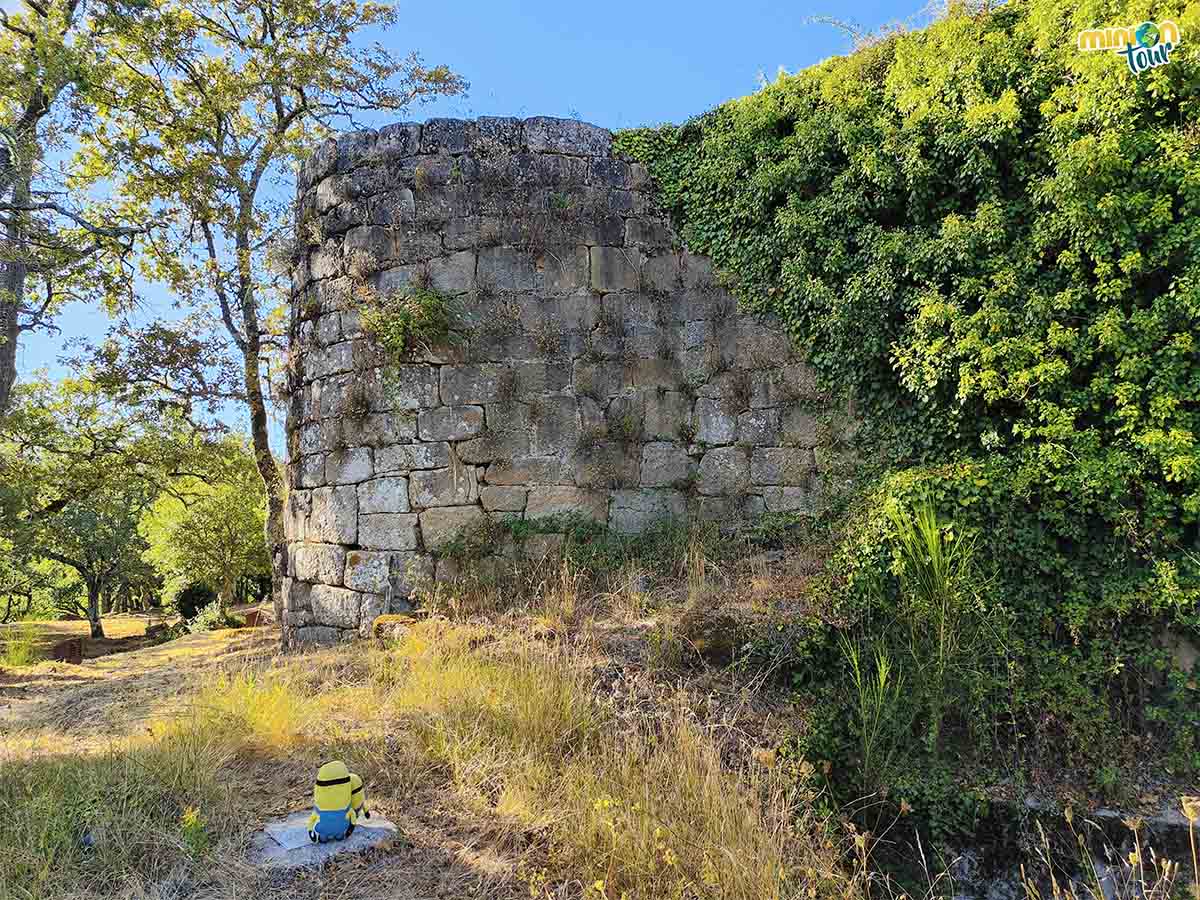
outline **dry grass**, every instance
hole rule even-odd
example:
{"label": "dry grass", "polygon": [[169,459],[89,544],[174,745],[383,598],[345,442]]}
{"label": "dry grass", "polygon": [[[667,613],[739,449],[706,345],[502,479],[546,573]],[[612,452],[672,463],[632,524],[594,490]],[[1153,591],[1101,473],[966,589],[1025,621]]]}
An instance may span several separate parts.
{"label": "dry grass", "polygon": [[421,714],[412,722],[427,753],[447,767],[456,786],[479,805],[510,821],[515,831],[543,833],[553,851],[526,875],[536,897],[552,884],[575,878],[595,896],[772,898],[792,895],[797,868],[792,853],[800,847],[808,868],[837,875],[830,858],[818,861],[808,841],[789,842],[812,823],[776,774],[761,768],[757,779],[747,781],[723,767],[715,744],[680,711],[645,731],[622,726],[609,708],[592,696],[586,671],[572,664],[571,657],[529,648],[504,655],[461,649],[469,638],[431,644],[417,632],[398,651],[410,670],[393,697],[400,712]]}
{"label": "dry grass", "polygon": [[[437,619],[416,625],[398,647],[385,651],[358,646],[287,658],[243,662],[200,683],[182,711],[137,728],[100,751],[0,759],[0,898],[173,896],[181,880],[208,897],[238,896],[238,885],[256,884],[239,861],[251,826],[304,803],[315,761],[341,755],[367,776],[374,802],[401,813],[436,786],[488,824],[485,845],[456,851],[458,863],[469,854],[475,886],[486,868],[494,897],[518,887],[528,896],[773,898],[795,895],[805,868],[839,878],[831,847],[810,841],[812,823],[778,774],[759,767],[753,775],[727,770],[709,734],[680,710],[646,721],[623,719],[591,689],[592,671],[580,658],[509,632]],[[576,572],[565,566],[546,584],[546,614],[566,623],[576,615]],[[411,896],[395,889],[398,869],[379,883],[379,896]],[[281,886],[270,897],[309,896],[297,886]],[[418,865],[396,849],[395,866]]]}

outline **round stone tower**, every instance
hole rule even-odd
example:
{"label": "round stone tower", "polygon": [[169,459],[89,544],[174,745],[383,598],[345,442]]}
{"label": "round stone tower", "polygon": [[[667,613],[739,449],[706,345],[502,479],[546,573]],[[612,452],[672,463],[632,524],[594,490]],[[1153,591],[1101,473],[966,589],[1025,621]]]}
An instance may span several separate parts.
{"label": "round stone tower", "polygon": [[[403,607],[415,578],[438,575],[437,548],[490,517],[586,516],[619,531],[636,531],[664,517],[694,516],[725,521],[769,511],[811,511],[821,488],[814,458],[819,404],[810,372],[776,320],[741,313],[704,258],[687,252],[657,208],[645,168],[613,155],[611,133],[580,121],[539,118],[403,123],[328,140],[300,172],[292,294],[287,533],[289,551],[284,628],[287,641],[327,641],[367,632],[375,615]],[[415,294],[443,305],[450,318],[450,337],[433,345],[415,339],[405,353],[388,352],[364,322],[363,310],[397,308]]]}

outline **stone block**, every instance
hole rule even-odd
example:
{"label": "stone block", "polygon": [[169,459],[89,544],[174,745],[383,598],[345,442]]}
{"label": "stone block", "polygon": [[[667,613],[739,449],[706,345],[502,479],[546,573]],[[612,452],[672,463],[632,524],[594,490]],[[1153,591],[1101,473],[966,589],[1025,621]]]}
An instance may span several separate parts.
{"label": "stone block", "polygon": [[814,401],[820,399],[820,393],[817,388],[815,374],[809,366],[801,363],[752,373],[751,377],[753,386],[751,404],[755,408],[786,405],[802,400]]}
{"label": "stone block", "polygon": [[325,485],[325,454],[315,454],[302,457],[300,462],[299,471],[299,485],[303,488],[311,488]]}
{"label": "stone block", "polygon": [[437,468],[448,466],[450,461],[449,443],[435,442],[385,447],[375,451],[374,458],[376,475],[391,472],[409,472],[413,470]]}
{"label": "stone block", "polygon": [[357,629],[360,619],[362,595],[357,591],[324,584],[313,584],[309,597],[311,610],[315,621],[321,625],[342,629]]}
{"label": "stone block", "polygon": [[530,451],[530,432],[527,406],[520,403],[489,404],[486,412],[487,428],[481,437],[462,442],[457,445],[457,451],[460,459],[465,462],[478,464],[487,463],[497,460],[528,456]]}
{"label": "stone block", "polygon": [[446,153],[455,154],[465,152],[468,146],[468,128],[473,124],[461,119],[443,118],[431,118],[421,127],[420,152],[424,154]]}
{"label": "stone block", "polygon": [[[342,437],[343,443],[368,445],[373,448],[381,448],[411,441],[416,437],[416,416],[410,411],[401,410],[394,413],[372,413],[362,418],[350,417],[341,420]],[[378,451],[373,449],[373,456]]]}
{"label": "stone block", "polygon": [[298,644],[305,645],[325,645],[332,644],[341,639],[342,633],[339,629],[333,627],[313,625],[307,625],[297,628],[295,634],[295,639]]}
{"label": "stone block", "polygon": [[485,521],[486,515],[479,506],[459,506],[427,509],[420,514],[420,526],[422,539],[426,550],[436,550],[462,533],[473,530]]}
{"label": "stone block", "polygon": [[610,158],[599,158],[591,161],[588,174],[589,183],[612,188],[626,189],[630,187],[630,165],[626,161]]}
{"label": "stone block", "polygon": [[420,581],[425,581],[433,577],[434,569],[433,559],[429,555],[418,552],[392,553],[391,595],[388,612],[403,612],[412,609],[407,601]]}
{"label": "stone block", "polygon": [[295,578],[305,581],[333,585],[341,585],[346,553],[343,547],[327,544],[301,544],[295,546],[292,573]]}
{"label": "stone block", "polygon": [[654,524],[667,519],[684,517],[687,511],[686,497],[681,491],[654,489],[617,490],[612,493],[608,521],[609,527],[618,532],[627,533],[639,532]]}
{"label": "stone block", "polygon": [[438,506],[460,506],[474,503],[478,500],[479,488],[475,466],[454,465],[441,469],[413,471],[409,479],[409,492],[411,505],[419,509]]}
{"label": "stone block", "polygon": [[537,269],[540,274],[540,289],[550,294],[575,292],[588,287],[590,283],[590,260],[588,248],[581,245],[572,247],[561,247],[544,253],[537,259]]}
{"label": "stone block", "polygon": [[530,448],[532,455],[539,456],[553,455],[573,449],[579,440],[580,426],[578,401],[574,397],[562,396],[544,396],[532,399],[528,415],[531,425]]}
{"label": "stone block", "polygon": [[502,375],[506,368],[496,364],[481,364],[455,365],[442,366],[440,370],[440,395],[444,404],[455,406],[490,403],[502,400],[503,388]]}
{"label": "stone block", "polygon": [[625,221],[625,246],[639,246],[653,248],[662,248],[671,246],[674,238],[670,227],[660,220],[649,218],[630,218]]}
{"label": "stone block", "polygon": [[308,518],[311,510],[311,497],[308,491],[300,489],[293,489],[288,492],[285,503],[284,518],[285,537],[290,541],[305,541]]}
{"label": "stone block", "polygon": [[370,224],[401,229],[395,237],[397,251],[401,250],[407,239],[414,236],[409,233],[414,226],[416,209],[413,191],[408,188],[398,188],[369,198],[367,202],[367,216]]}
{"label": "stone block", "polygon": [[746,451],[740,447],[723,447],[705,452],[700,464],[698,486],[699,493],[703,495],[735,495],[743,492],[749,487],[749,457]]}
{"label": "stone block", "polygon": [[676,485],[687,480],[693,471],[692,462],[685,449],[674,443],[656,442],[645,444],[642,451],[641,484],[648,487],[662,487]]}
{"label": "stone block", "polygon": [[407,513],[410,509],[407,478],[400,476],[377,477],[359,484],[357,489],[358,509],[360,515],[383,513]]}
{"label": "stone block", "polygon": [[697,440],[704,444],[715,445],[729,444],[737,440],[738,428],[737,413],[733,402],[725,399],[715,399],[701,398],[696,401]]}
{"label": "stone block", "polygon": [[816,465],[812,449],[788,447],[756,447],[753,451],[751,462],[751,482],[755,485],[797,485],[804,484]]}
{"label": "stone block", "polygon": [[578,359],[574,364],[572,381],[575,394],[579,396],[588,397],[604,402],[622,392],[632,384],[631,372],[622,362],[612,361],[593,361]]}
{"label": "stone block", "polygon": [[530,488],[525,511],[525,518],[530,520],[564,514],[580,515],[602,523],[607,517],[607,502],[602,494],[572,486],[546,486]]}
{"label": "stone block", "polygon": [[593,289],[604,292],[637,291],[640,287],[639,269],[640,253],[635,250],[628,250],[618,247],[590,247],[591,284]]}
{"label": "stone block", "polygon": [[352,485],[335,487],[321,487],[313,490],[311,496],[312,508],[309,518],[307,538],[312,541],[347,545],[357,543],[357,489]]}
{"label": "stone block", "polygon": [[811,414],[799,409],[790,409],[783,415],[782,422],[783,442],[800,447],[815,447],[818,442],[818,423],[816,417]]}
{"label": "stone block", "polygon": [[421,412],[418,417],[418,433],[421,441],[452,441],[463,440],[480,434],[484,426],[484,412],[482,406],[445,406]]}
{"label": "stone block", "polygon": [[[556,393],[564,390],[571,384],[572,364],[540,361],[516,362],[512,367],[515,383],[515,395],[520,396],[548,393]],[[492,413],[489,409],[488,416],[489,428],[492,421]]]}
{"label": "stone block", "polygon": [[438,367],[419,365],[387,366],[382,379],[383,410],[401,410],[430,409],[440,405],[438,387]]}
{"label": "stone block", "polygon": [[766,510],[770,512],[798,512],[810,515],[816,515],[818,495],[814,489],[804,486],[784,486],[780,487],[767,487],[763,489],[763,498]]}
{"label": "stone block", "polygon": [[377,132],[373,129],[359,129],[340,134],[334,139],[336,147],[336,159],[335,168],[337,172],[342,173],[349,172],[369,156],[374,149],[377,138]]}
{"label": "stone block", "polygon": [[577,120],[548,117],[534,117],[523,120],[523,126],[526,145],[530,151],[556,153],[581,156],[607,157],[611,150],[611,133],[604,129]]}
{"label": "stone block", "polygon": [[521,553],[529,561],[540,561],[550,557],[556,557],[561,555],[565,539],[563,534],[531,534],[521,543]]}
{"label": "stone block", "polygon": [[685,394],[675,391],[662,391],[652,390],[646,392],[644,434],[647,439],[675,441],[680,439],[687,426],[692,424],[692,402]]}
{"label": "stone block", "polygon": [[378,130],[374,149],[374,155],[398,157],[413,155],[419,152],[421,132],[421,125],[415,123],[401,122],[387,125]]}
{"label": "stone block", "polygon": [[781,417],[778,409],[754,409],[738,415],[738,439],[740,443],[759,444],[774,444],[779,442],[781,434]]}
{"label": "stone block", "polygon": [[518,292],[531,291],[535,288],[537,280],[537,272],[534,261],[528,252],[514,247],[497,246],[481,249],[478,254],[478,283],[498,292]]}
{"label": "stone block", "polygon": [[525,487],[497,486],[488,485],[480,488],[480,498],[484,509],[489,512],[515,513],[524,512],[528,491]]}
{"label": "stone block", "polygon": [[415,528],[418,517],[414,514],[380,513],[358,516],[358,543],[362,548],[386,550],[411,550],[417,547],[417,538]]}
{"label": "stone block", "polygon": [[481,116],[469,125],[468,135],[470,146],[474,149],[493,152],[503,149],[515,149],[523,146],[523,132],[521,120],[514,117]]}
{"label": "stone block", "polygon": [[580,445],[571,459],[574,484],[596,490],[606,491],[617,488],[637,486],[640,480],[641,454],[638,445],[610,440],[604,440],[602,436],[592,442],[590,436],[584,435],[580,440]]}
{"label": "stone block", "polygon": [[318,343],[327,347],[340,342],[342,335],[341,324],[342,314],[336,313],[329,313],[320,317],[317,321],[316,336]]}
{"label": "stone block", "polygon": [[371,449],[367,447],[355,447],[329,454],[326,458],[326,484],[355,484],[371,478],[374,474]]}
{"label": "stone block", "polygon": [[563,466],[559,456],[542,457],[526,456],[492,462],[487,468],[486,480],[489,484],[507,486],[541,484],[551,484],[560,480],[563,476]]}
{"label": "stone block", "polygon": [[375,225],[359,225],[346,231],[344,242],[347,270],[360,276],[383,269],[393,256],[393,236],[386,227]]}
{"label": "stone block", "polygon": [[431,288],[440,292],[452,295],[466,293],[472,290],[475,285],[476,254],[472,251],[458,251],[447,256],[434,259],[427,264]]}
{"label": "stone block", "polygon": [[745,367],[758,369],[788,361],[794,354],[794,346],[778,320],[771,317],[763,317],[742,315],[737,318],[736,339],[736,355]]}

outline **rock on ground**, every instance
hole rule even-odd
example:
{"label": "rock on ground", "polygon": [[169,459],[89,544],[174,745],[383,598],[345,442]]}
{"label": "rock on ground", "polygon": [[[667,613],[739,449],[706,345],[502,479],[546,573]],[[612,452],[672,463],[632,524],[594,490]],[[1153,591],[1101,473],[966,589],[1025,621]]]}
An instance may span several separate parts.
{"label": "rock on ground", "polygon": [[292,869],[318,867],[336,856],[358,853],[380,845],[395,836],[397,829],[393,823],[383,818],[374,817],[355,827],[354,833],[344,840],[318,844],[311,843],[307,834],[308,811],[302,811],[268,824],[252,838],[249,853],[249,861],[257,866]]}

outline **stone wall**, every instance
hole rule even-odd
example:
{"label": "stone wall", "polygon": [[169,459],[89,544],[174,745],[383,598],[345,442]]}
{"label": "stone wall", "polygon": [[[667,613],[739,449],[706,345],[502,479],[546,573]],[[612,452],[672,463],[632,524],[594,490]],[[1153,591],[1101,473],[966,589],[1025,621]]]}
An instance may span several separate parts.
{"label": "stone wall", "polygon": [[[695,516],[726,521],[767,511],[813,510],[821,487],[815,459],[819,405],[811,374],[776,321],[744,314],[716,281],[709,260],[686,252],[656,207],[644,167],[613,157],[609,132],[571,119],[436,120],[353,133],[328,141],[300,172],[298,236],[292,295],[292,354],[287,522],[290,576],[286,589],[285,633],[293,640],[325,640],[367,631],[374,616],[402,605],[416,576],[435,573],[437,547],[489,516],[543,517],[565,512],[585,515],[620,531],[636,531],[663,517]],[[363,303],[404,297],[419,285],[450,299],[455,310],[453,341],[390,358],[362,328]]]}

